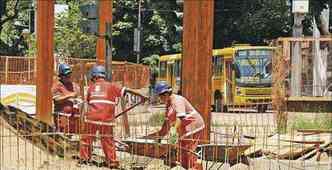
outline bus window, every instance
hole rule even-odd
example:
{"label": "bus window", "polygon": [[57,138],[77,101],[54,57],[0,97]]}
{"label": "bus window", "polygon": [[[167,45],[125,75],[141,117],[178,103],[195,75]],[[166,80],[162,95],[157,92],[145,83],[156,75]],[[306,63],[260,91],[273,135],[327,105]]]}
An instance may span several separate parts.
{"label": "bus window", "polygon": [[174,67],[175,71],[174,73],[175,77],[180,77],[181,71],[181,64],[180,60],[177,60],[175,63],[175,69]]}
{"label": "bus window", "polygon": [[222,74],[223,64],[223,60],[222,56],[213,56],[213,76],[221,76]]}
{"label": "bus window", "polygon": [[236,81],[238,85],[243,87],[248,86],[266,86],[266,87],[270,86],[272,79],[271,81],[272,71],[272,65],[271,61],[272,57],[272,50],[270,49],[248,49],[244,50],[239,50],[236,55],[234,64],[234,68],[237,69],[236,72]]}
{"label": "bus window", "polygon": [[166,77],[167,63],[165,61],[161,61],[160,64],[159,78],[160,77],[166,78],[164,77]]}

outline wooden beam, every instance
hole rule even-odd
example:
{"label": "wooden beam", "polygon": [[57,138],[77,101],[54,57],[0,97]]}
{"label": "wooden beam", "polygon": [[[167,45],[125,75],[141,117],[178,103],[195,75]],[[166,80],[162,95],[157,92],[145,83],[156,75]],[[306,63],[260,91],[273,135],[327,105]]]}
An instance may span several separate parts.
{"label": "wooden beam", "polygon": [[330,129],[297,129],[298,132],[305,133],[316,133],[314,134],[319,133],[331,133],[332,135],[332,130]]}
{"label": "wooden beam", "polygon": [[[98,1],[99,5],[98,3],[99,10],[98,8],[99,14],[99,35],[105,35],[106,31],[106,24],[107,22],[112,23],[112,6],[113,0],[101,0],[103,1]],[[99,36],[97,42],[96,51],[97,59],[97,63],[100,64],[104,64],[104,63],[106,59],[106,48],[105,37],[101,36]]]}
{"label": "wooden beam", "polygon": [[[278,38],[277,41],[283,41],[298,42],[313,41],[315,41],[316,39],[311,37],[302,37],[298,38],[294,37],[281,37],[283,38]],[[332,38],[330,37],[325,37],[321,36],[323,37],[317,38],[317,40],[321,41],[332,41]]]}
{"label": "wooden beam", "polygon": [[319,97],[315,97],[305,96],[297,97],[296,96],[292,97],[286,98],[287,106],[287,111],[290,112],[307,112],[311,113],[315,112],[324,113],[331,113],[332,111],[332,97],[323,97],[325,96]]}
{"label": "wooden beam", "polygon": [[184,3],[184,19],[183,23],[184,27],[183,34],[183,47],[182,84],[182,90],[183,94],[203,116],[206,127],[204,131],[204,142],[209,142],[210,138],[210,125],[211,95],[211,79],[212,65],[213,33],[214,9],[214,0],[206,1],[196,1],[186,0]]}
{"label": "wooden beam", "polygon": [[54,62],[53,53],[53,41],[54,19],[54,0],[37,0],[37,77],[36,79],[37,89],[36,93],[37,97],[37,111],[36,109],[37,118],[45,123],[52,124],[52,101],[51,88],[53,81],[53,66]]}

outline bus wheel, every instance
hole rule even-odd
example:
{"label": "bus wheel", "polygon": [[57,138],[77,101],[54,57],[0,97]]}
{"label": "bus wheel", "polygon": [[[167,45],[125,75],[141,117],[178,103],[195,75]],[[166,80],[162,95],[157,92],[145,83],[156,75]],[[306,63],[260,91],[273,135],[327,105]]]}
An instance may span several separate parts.
{"label": "bus wheel", "polygon": [[228,112],[228,107],[224,105],[223,105],[222,109],[223,108],[222,112]]}
{"label": "bus wheel", "polygon": [[267,105],[258,105],[258,108],[257,109],[258,113],[265,113],[267,109]]}
{"label": "bus wheel", "polygon": [[211,105],[211,112],[215,112],[215,105]]}

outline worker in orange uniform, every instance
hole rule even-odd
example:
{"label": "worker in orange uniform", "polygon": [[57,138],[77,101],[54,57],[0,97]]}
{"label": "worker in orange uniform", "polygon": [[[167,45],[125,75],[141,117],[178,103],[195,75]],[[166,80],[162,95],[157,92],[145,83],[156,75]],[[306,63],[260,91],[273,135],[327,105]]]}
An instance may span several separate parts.
{"label": "worker in orange uniform", "polygon": [[80,89],[78,85],[71,80],[71,75],[72,71],[71,67],[67,64],[59,64],[58,69],[58,78],[53,84],[52,88],[52,92],[54,104],[54,121],[56,129],[61,132],[70,133],[79,133],[79,117],[80,115],[78,107],[74,107],[75,100],[79,98],[79,93]]}
{"label": "worker in orange uniform", "polygon": [[91,160],[92,144],[93,140],[95,136],[97,130],[101,136],[101,143],[106,159],[106,163],[109,168],[119,168],[119,162],[116,158],[116,154],[115,145],[113,137],[113,129],[115,116],[115,112],[116,98],[124,96],[128,92],[141,97],[141,100],[145,100],[146,97],[134,91],[124,87],[120,87],[116,85],[105,80],[106,76],[106,71],[104,66],[97,65],[92,68],[91,73],[91,78],[94,83],[89,86],[88,89],[87,95],[88,111],[84,119],[84,128],[80,143],[80,163],[87,163]]}
{"label": "worker in orange uniform", "polygon": [[[176,161],[180,162],[181,166],[186,169],[202,170],[202,164],[197,162],[197,156],[195,153],[198,143],[202,136],[204,127],[205,127],[204,122],[201,116],[194,108],[187,99],[179,95],[172,94],[172,89],[167,83],[161,82],[156,84],[154,91],[158,95],[162,102],[166,104],[165,120],[160,130],[147,136],[146,138],[154,138],[160,139],[160,137],[166,136],[168,132],[178,134],[179,153]],[[175,166],[173,161],[170,167]]]}

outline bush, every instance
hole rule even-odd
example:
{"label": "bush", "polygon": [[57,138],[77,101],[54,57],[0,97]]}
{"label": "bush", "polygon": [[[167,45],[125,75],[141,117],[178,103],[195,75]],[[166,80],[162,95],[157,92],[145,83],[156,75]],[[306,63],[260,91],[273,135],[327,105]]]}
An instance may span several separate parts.
{"label": "bush", "polygon": [[295,117],[295,119],[293,123],[292,123],[290,127],[293,129],[332,129],[332,118],[330,115],[326,114],[319,114],[321,115],[314,117],[316,118],[305,117],[302,115]]}

